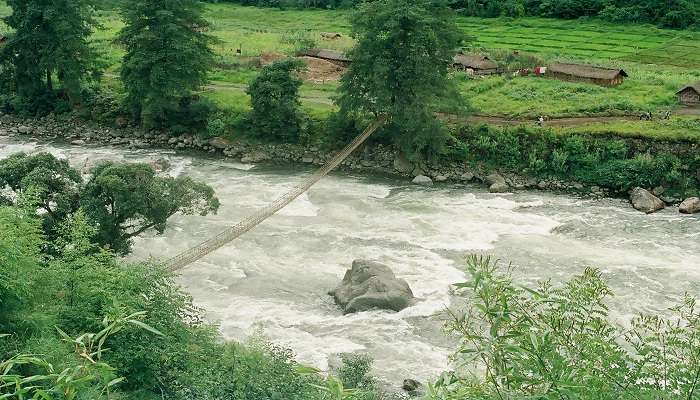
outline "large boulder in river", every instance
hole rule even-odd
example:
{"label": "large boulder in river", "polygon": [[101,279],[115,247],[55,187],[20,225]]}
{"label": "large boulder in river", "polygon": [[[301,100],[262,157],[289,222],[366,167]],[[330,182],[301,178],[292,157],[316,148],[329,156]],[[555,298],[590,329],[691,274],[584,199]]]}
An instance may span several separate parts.
{"label": "large boulder in river", "polygon": [[700,212],[700,198],[696,197],[692,197],[685,200],[680,204],[679,208],[679,212],[685,214],[692,214]]}
{"label": "large boulder in river", "polygon": [[634,208],[645,213],[650,214],[665,208],[665,203],[660,199],[647,190],[637,187],[632,190],[630,194],[630,201]]}
{"label": "large boulder in river", "polygon": [[341,306],[346,314],[374,309],[379,309],[399,311],[409,306],[415,298],[407,282],[402,279],[397,279],[391,269],[385,265],[376,262],[364,260],[354,260],[351,269],[346,272],[343,280],[337,288],[329,293],[334,298],[336,303]]}

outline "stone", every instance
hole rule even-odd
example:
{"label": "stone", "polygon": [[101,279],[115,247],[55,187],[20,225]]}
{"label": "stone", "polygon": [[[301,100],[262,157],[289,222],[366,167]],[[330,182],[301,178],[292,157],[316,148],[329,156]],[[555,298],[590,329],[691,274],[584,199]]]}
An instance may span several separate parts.
{"label": "stone", "polygon": [[664,194],[665,190],[666,189],[662,186],[657,186],[652,190],[652,194],[655,196],[659,197]]}
{"label": "stone", "polygon": [[448,178],[444,175],[437,175],[435,178],[435,182],[444,182],[448,180]]}
{"label": "stone", "polygon": [[635,187],[630,194],[630,201],[633,207],[639,211],[649,214],[653,213],[665,208],[665,203],[660,199],[647,190],[639,187]]}
{"label": "stone", "polygon": [[425,186],[433,186],[433,183],[432,179],[424,175],[418,175],[413,179],[412,183],[416,185]]}
{"label": "stone", "polygon": [[509,191],[509,186],[506,181],[504,177],[498,173],[494,172],[487,176],[484,180],[489,186],[489,191],[492,193],[501,193]]}
{"label": "stone", "polygon": [[266,154],[262,152],[258,151],[253,151],[253,152],[246,154],[241,158],[241,162],[246,163],[255,163],[269,160],[269,156]]}
{"label": "stone", "polygon": [[422,384],[416,380],[408,378],[403,381],[402,389],[407,392],[410,397],[420,397],[425,395]]}
{"label": "stone", "polygon": [[375,166],[373,162],[370,160],[364,159],[360,161],[360,165],[363,167],[368,168],[373,167]]}
{"label": "stone", "polygon": [[163,172],[168,170],[171,166],[170,161],[164,158],[160,158],[150,163],[156,172]]}
{"label": "stone", "polygon": [[493,172],[484,178],[485,182],[489,185],[492,185],[496,183],[506,183],[505,178],[497,172]]}
{"label": "stone", "polygon": [[679,212],[685,214],[694,214],[700,212],[700,198],[696,197],[693,197],[686,199],[680,204],[679,208]]}
{"label": "stone", "polygon": [[411,162],[401,153],[397,153],[393,161],[394,169],[400,173],[406,174],[411,172],[414,168]]}
{"label": "stone", "polygon": [[78,139],[70,142],[71,145],[80,146],[85,144],[85,141],[83,140]]}
{"label": "stone", "polygon": [[21,134],[29,134],[32,132],[32,128],[25,126],[21,126],[17,128],[17,132]]}
{"label": "stone", "polygon": [[471,172],[465,172],[460,176],[460,180],[464,182],[471,182],[474,178],[475,177],[473,173]]}
{"label": "stone", "polygon": [[411,305],[414,299],[413,293],[405,280],[397,278],[391,269],[386,265],[371,261],[363,260],[355,260],[352,264],[352,268],[347,271],[340,285],[329,293],[343,310],[345,314],[377,309],[399,311]]}
{"label": "stone", "polygon": [[216,149],[223,150],[228,148],[232,146],[232,143],[227,139],[219,137],[217,137],[210,140],[209,139],[208,145]]}
{"label": "stone", "polygon": [[498,182],[489,186],[489,192],[492,193],[503,193],[507,192],[511,189],[510,188],[507,183],[503,182],[502,183]]}
{"label": "stone", "polygon": [[171,137],[173,138],[168,139],[168,144],[171,145],[177,144],[179,142],[179,138],[175,137]]}
{"label": "stone", "polygon": [[309,164],[313,163],[314,159],[314,158],[310,156],[306,156],[302,158],[302,162],[308,164]]}
{"label": "stone", "polygon": [[115,119],[115,126],[118,128],[123,129],[129,126],[129,119],[123,116],[120,116]]}

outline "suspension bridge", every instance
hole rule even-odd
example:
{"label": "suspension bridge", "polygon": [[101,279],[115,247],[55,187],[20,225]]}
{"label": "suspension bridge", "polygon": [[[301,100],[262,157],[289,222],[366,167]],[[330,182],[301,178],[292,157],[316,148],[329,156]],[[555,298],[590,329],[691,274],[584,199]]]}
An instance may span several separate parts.
{"label": "suspension bridge", "polygon": [[389,116],[381,116],[372,123],[359,135],[336,155],[312,175],[291,190],[280,197],[273,202],[213,237],[165,261],[166,267],[172,271],[177,271],[219,249],[252,229],[288,205],[311,188],[316,183],[337,167],[376,131],[387,122]]}

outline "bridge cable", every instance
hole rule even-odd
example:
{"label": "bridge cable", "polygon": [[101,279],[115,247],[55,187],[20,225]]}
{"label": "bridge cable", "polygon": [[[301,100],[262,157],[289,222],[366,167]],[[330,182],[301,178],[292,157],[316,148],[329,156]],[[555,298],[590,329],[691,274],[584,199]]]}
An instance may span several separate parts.
{"label": "bridge cable", "polygon": [[166,267],[171,271],[176,271],[200,259],[224,246],[252,229],[282,209],[307,191],[316,183],[338,166],[376,131],[387,122],[388,116],[380,116],[332,159],[324,164],[319,170],[288,192],[277,199],[272,203],[211,238],[165,261]]}

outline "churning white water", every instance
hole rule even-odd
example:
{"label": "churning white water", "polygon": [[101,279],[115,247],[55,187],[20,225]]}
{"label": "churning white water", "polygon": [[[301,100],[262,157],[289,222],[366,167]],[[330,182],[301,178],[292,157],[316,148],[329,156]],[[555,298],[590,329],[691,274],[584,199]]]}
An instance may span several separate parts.
{"label": "churning white water", "polygon": [[[261,332],[272,341],[291,347],[300,361],[325,369],[335,353],[366,352],[375,358],[376,375],[394,384],[405,378],[430,379],[449,367],[449,357],[455,345],[442,334],[443,309],[453,302],[449,284],[464,281],[463,258],[471,252],[489,253],[514,264],[516,277],[525,284],[548,278],[560,283],[592,265],[603,270],[617,296],[611,303],[615,316],[622,319],[640,311],[663,311],[687,292],[700,296],[700,217],[680,216],[674,208],[649,216],[634,211],[622,200],[588,200],[537,192],[494,195],[474,186],[448,185],[426,189],[395,180],[339,174],[328,177],[287,208],[235,242],[182,271],[180,281],[213,321],[218,321],[225,338],[241,340]],[[150,161],[165,157],[171,162],[170,175],[184,174],[213,185],[222,204],[218,216],[174,216],[163,236],[146,235],[136,241],[132,259],[167,258],[215,234],[268,203],[303,179],[310,170],[275,167],[253,167],[223,160],[188,156],[167,151],[82,147],[21,142],[10,138],[0,138],[0,159],[18,151],[48,151],[70,160],[77,168],[100,160]],[[326,293],[337,285],[354,258],[375,259],[390,266],[398,276],[407,280],[420,301],[400,313],[376,311],[344,316]]]}

